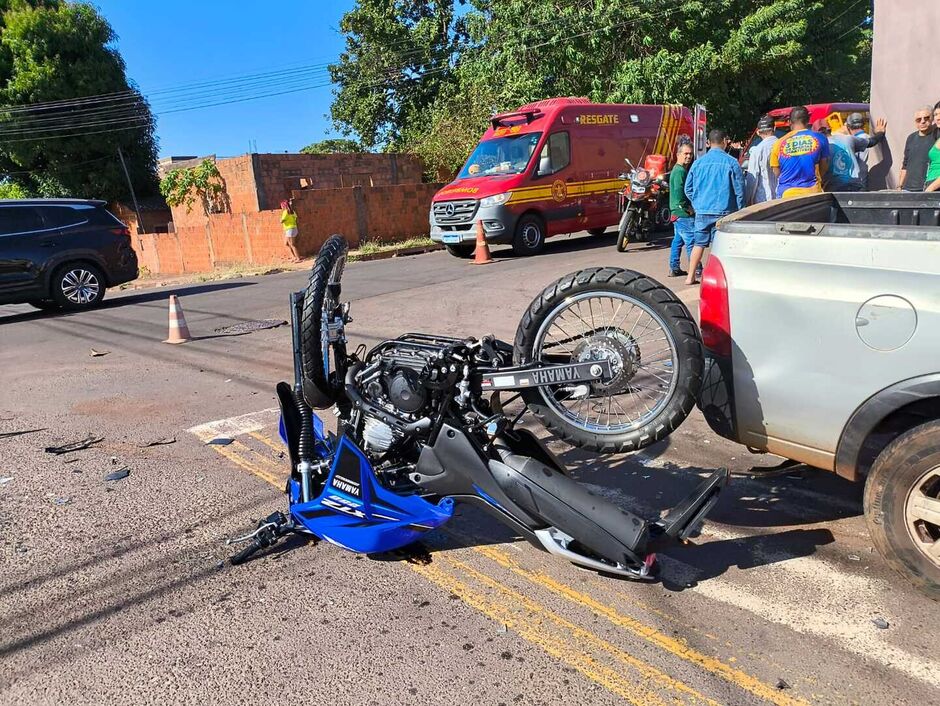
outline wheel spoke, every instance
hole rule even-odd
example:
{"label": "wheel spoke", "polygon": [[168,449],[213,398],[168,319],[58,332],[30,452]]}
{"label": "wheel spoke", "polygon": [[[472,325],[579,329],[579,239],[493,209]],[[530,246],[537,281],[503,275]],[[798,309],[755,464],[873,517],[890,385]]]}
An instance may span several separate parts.
{"label": "wheel spoke", "polygon": [[913,519],[927,522],[940,527],[940,499],[932,498],[920,493],[911,498],[909,509],[909,514]]}
{"label": "wheel spoke", "polygon": [[[600,386],[594,386],[587,396],[573,399],[568,393],[559,393],[560,387],[542,388],[543,399],[560,414],[575,424],[596,433],[617,433],[641,426],[657,415],[670,398],[676,383],[676,347],[671,335],[660,317],[641,303],[627,296],[610,293],[585,293],[562,302],[543,322],[533,347],[533,358],[546,361],[554,348],[556,359],[560,350],[568,354],[571,362],[610,359],[615,378]],[[618,380],[620,374],[629,376]]]}

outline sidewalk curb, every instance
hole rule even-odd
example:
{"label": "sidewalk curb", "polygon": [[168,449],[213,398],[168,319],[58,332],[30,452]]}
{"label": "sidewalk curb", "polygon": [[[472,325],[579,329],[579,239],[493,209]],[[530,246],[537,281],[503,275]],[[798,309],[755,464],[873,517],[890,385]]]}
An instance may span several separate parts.
{"label": "sidewalk curb", "polygon": [[350,253],[350,257],[351,261],[369,261],[416,255],[442,250],[445,246],[439,245],[419,246],[397,250],[360,255]]}
{"label": "sidewalk curb", "polygon": [[[172,275],[165,278],[135,280],[128,286],[124,287],[120,291],[131,291],[179,286],[201,283],[196,279],[201,275],[211,274],[211,272],[195,273],[183,275]],[[352,262],[361,262],[424,254],[444,249],[444,245],[437,244],[426,246],[419,246],[408,248],[360,255],[356,255],[354,251],[350,253]],[[299,267],[293,266],[297,263],[290,263],[272,264],[267,271],[249,275],[235,274],[230,277],[211,280],[206,280],[213,282],[261,276],[306,270],[311,266],[315,258],[311,257],[304,260],[303,266]]]}

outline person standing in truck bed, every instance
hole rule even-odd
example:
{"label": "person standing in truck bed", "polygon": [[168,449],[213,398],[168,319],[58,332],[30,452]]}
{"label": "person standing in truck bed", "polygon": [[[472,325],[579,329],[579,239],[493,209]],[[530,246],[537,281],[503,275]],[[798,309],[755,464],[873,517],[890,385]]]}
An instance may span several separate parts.
{"label": "person standing in truck bed", "polygon": [[822,192],[822,176],[828,170],[830,153],[828,139],[822,134],[809,128],[809,111],[803,106],[796,106],[790,112],[790,120],[791,130],[774,145],[770,159],[770,165],[778,178],[776,198],[789,198]]}

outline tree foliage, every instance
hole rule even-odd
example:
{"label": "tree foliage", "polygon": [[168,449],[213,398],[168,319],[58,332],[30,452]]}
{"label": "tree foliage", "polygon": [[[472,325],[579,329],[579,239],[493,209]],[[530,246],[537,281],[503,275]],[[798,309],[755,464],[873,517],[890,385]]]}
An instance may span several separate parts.
{"label": "tree foliage", "polygon": [[[0,172],[31,194],[116,199],[130,195],[116,150],[122,149],[134,186],[141,195],[156,192],[156,148],[151,111],[143,98],[128,81],[123,60],[113,45],[116,36],[107,21],[89,4],[50,0],[0,0]],[[68,101],[109,94],[122,94],[110,103],[66,103],[50,109],[23,111],[30,106],[51,101]]]}
{"label": "tree foliage", "polygon": [[[710,111],[710,124],[741,138],[751,131],[759,115],[774,107],[834,100],[866,100],[869,92],[871,44],[868,4],[850,0],[628,0],[472,0],[468,10],[457,14],[453,1],[414,0],[394,3],[362,0],[341,24],[349,49],[332,69],[337,88],[332,113],[336,126],[347,134],[359,134],[369,146],[414,149],[435,169],[446,163],[451,171],[460,165],[493,112],[512,109],[530,101],[559,96],[584,96],[599,102],[704,104]],[[412,52],[397,56],[390,40],[415,36],[415,16],[429,16],[437,12],[437,32],[405,44]],[[425,64],[415,65],[414,56],[424,57]]]}
{"label": "tree foliage", "polygon": [[360,153],[364,151],[362,145],[355,140],[339,138],[331,138],[312,143],[302,148],[300,152],[304,154],[326,154],[349,153]]}
{"label": "tree foliage", "polygon": [[178,168],[167,173],[160,182],[160,192],[170,206],[185,206],[187,213],[191,212],[193,205],[198,201],[205,214],[224,212],[227,208],[225,185],[217,166],[212,159],[204,159],[200,164],[189,168]]}

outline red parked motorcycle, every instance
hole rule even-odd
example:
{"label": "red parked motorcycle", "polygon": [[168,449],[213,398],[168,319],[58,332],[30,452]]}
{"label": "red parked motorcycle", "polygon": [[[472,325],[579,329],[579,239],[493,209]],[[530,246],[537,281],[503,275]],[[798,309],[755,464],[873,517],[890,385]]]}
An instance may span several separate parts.
{"label": "red parked motorcycle", "polygon": [[628,182],[618,194],[618,207],[622,214],[619,225],[616,247],[618,252],[624,252],[628,244],[635,241],[649,241],[651,233],[658,229],[667,227],[670,222],[670,213],[668,203],[668,183],[665,172],[665,158],[659,155],[651,155],[646,158],[643,168],[636,168],[627,157],[625,161],[631,170],[629,174],[623,173],[618,177]]}

